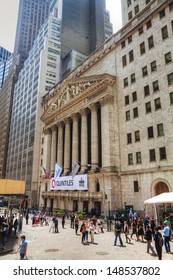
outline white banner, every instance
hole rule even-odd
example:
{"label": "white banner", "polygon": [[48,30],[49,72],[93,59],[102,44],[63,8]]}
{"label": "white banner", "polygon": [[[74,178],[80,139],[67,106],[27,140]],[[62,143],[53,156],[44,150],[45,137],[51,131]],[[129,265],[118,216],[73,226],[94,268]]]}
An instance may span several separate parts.
{"label": "white banner", "polygon": [[87,174],[83,175],[76,175],[75,177],[69,176],[62,177],[56,178],[52,178],[50,181],[50,190],[88,190],[87,178]]}

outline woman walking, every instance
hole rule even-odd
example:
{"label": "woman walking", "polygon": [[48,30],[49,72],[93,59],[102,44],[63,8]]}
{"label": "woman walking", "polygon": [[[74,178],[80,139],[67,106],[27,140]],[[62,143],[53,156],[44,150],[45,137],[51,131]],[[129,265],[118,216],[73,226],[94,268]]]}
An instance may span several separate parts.
{"label": "woman walking", "polygon": [[129,234],[129,227],[127,221],[125,221],[124,224],[124,232],[126,240],[126,244],[127,243],[129,242],[130,244],[131,240],[128,236]]}

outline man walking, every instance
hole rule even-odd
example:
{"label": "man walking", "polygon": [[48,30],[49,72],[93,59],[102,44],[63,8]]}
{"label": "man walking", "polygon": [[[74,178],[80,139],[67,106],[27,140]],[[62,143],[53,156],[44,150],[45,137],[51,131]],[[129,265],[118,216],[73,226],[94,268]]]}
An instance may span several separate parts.
{"label": "man walking", "polygon": [[166,223],[164,223],[164,228],[163,232],[164,240],[165,249],[167,253],[170,253],[170,242],[169,244],[170,236],[170,230],[169,225],[168,227]]}
{"label": "man walking", "polygon": [[118,237],[119,239],[121,248],[122,246],[123,248],[123,244],[121,236],[121,226],[119,222],[117,220],[115,223],[115,235],[114,246],[116,246],[117,240]]}

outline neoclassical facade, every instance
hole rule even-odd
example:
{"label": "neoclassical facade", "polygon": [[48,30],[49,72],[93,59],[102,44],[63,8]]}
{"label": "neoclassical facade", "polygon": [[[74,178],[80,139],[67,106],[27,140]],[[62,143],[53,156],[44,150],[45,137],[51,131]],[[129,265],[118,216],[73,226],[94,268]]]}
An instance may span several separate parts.
{"label": "neoclassical facade", "polygon": [[[106,215],[108,211],[117,205],[121,208],[121,193],[119,187],[117,172],[118,172],[118,167],[114,156],[116,151],[115,138],[114,111],[115,76],[105,74],[79,78],[70,81],[66,81],[51,100],[49,105],[49,102],[44,105],[44,112],[41,120],[45,122],[44,135],[44,142],[45,148],[43,160],[43,166],[53,174],[56,161],[63,169],[63,174],[60,176],[70,175],[72,171],[72,162],[75,161],[79,162],[80,166],[79,174],[88,174],[88,191],[58,191],[50,192],[49,190],[41,192],[41,203],[46,209],[53,208],[67,209],[72,211],[77,210],[83,211],[84,209],[88,211],[93,207],[96,209],[97,214],[101,214]],[[113,193],[116,194],[116,201],[111,200]],[[45,180],[42,187],[45,190]]]}
{"label": "neoclassical facade", "polygon": [[39,200],[39,206],[48,210],[58,208],[70,210],[80,210],[96,208],[97,214],[107,215],[110,210],[132,206],[135,210],[143,212],[145,208],[144,201],[149,198],[160,193],[173,191],[173,139],[172,135],[173,127],[172,117],[173,113],[173,72],[172,68],[173,54],[172,46],[173,36],[173,0],[157,2],[153,0],[121,29],[108,40],[50,91],[43,99],[42,103],[43,113],[41,118],[43,123],[43,129],[40,160],[40,172],[43,165],[53,174],[55,161],[64,168],[62,176],[71,175],[73,160],[79,161],[81,167],[78,174],[88,174],[88,191],[50,191],[49,180],[40,175]]}

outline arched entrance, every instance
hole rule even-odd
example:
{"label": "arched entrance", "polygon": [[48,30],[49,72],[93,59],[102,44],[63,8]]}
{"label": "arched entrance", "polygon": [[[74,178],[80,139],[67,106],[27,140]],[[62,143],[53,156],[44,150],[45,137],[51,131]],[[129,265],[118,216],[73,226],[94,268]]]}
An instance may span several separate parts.
{"label": "arched entrance", "polygon": [[169,192],[169,190],[168,186],[165,182],[161,181],[159,182],[157,182],[154,188],[155,195],[158,195],[165,192]]}

